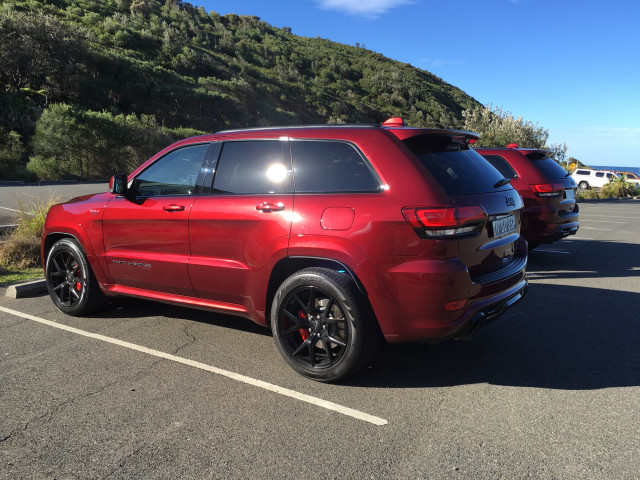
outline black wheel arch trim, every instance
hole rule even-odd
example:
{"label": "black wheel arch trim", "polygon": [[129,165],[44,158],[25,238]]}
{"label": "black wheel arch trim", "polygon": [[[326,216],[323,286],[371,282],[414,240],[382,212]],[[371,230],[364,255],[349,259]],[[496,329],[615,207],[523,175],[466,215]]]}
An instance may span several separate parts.
{"label": "black wheel arch trim", "polygon": [[286,256],[277,261],[271,271],[266,293],[266,305],[265,319],[269,322],[269,313],[272,301],[281,283],[288,277],[295,272],[305,268],[314,267],[323,267],[332,269],[337,271],[344,270],[344,273],[350,277],[351,281],[355,284],[358,291],[364,298],[368,298],[367,292],[363,284],[351,268],[343,262],[333,258],[302,255]]}
{"label": "black wheel arch trim", "polygon": [[347,265],[341,261],[330,258],[323,257],[305,256],[289,256],[288,259],[295,260],[308,260],[324,262],[328,262],[333,264],[338,265],[349,275],[356,286],[360,293],[366,297],[369,297],[362,283],[352,269]]}

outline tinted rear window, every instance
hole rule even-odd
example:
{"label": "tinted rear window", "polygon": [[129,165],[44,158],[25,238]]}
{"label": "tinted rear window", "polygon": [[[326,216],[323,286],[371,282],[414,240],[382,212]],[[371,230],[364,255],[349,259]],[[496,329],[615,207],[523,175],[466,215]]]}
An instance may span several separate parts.
{"label": "tinted rear window", "polygon": [[263,141],[247,141],[229,142],[224,144],[215,175],[213,187],[215,193],[250,194],[275,194],[292,192],[290,166],[288,159],[288,142],[265,140]]}
{"label": "tinted rear window", "polygon": [[404,142],[438,181],[448,194],[454,196],[498,191],[511,188],[508,184],[502,187],[493,187],[505,177],[479,154],[464,144],[452,143],[448,137],[426,136],[410,137]]}
{"label": "tinted rear window", "polygon": [[556,161],[549,157],[545,157],[537,160],[534,160],[533,163],[547,178],[554,179],[563,178],[567,176],[567,171],[562,168]]}
{"label": "tinted rear window", "polygon": [[501,156],[497,155],[482,155],[492,165],[506,178],[515,178],[518,176],[512,166],[508,163],[506,159]]}
{"label": "tinted rear window", "polygon": [[364,157],[352,144],[336,141],[323,141],[305,140],[292,142],[291,149],[293,161],[296,192],[305,193],[360,192],[374,192],[380,190],[380,185]]}

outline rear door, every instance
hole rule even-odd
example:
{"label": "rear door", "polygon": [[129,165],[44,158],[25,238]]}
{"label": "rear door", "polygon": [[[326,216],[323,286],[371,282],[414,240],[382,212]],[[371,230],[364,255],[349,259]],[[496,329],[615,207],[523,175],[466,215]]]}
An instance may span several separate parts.
{"label": "rear door", "polygon": [[276,262],[287,255],[287,251],[293,211],[293,185],[288,141],[275,139],[225,142],[220,147],[212,188],[196,199],[191,210],[190,221],[191,257],[189,263],[189,273],[193,286],[198,296],[211,300],[242,305],[261,311],[265,310],[266,288],[271,270]]}

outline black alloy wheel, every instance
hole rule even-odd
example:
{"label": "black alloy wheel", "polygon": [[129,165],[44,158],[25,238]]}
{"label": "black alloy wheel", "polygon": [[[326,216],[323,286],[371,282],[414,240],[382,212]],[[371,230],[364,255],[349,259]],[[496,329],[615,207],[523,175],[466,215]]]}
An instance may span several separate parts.
{"label": "black alloy wheel", "polygon": [[56,306],[62,311],[70,315],[80,316],[94,311],[99,308],[105,303],[105,299],[91,270],[85,255],[77,241],[69,238],[64,238],[55,243],[48,255],[46,265],[46,280],[49,293]]}
{"label": "black alloy wheel", "polygon": [[325,268],[309,268],[296,273],[283,282],[274,299],[271,319],[274,338],[283,357],[292,368],[303,375],[316,380],[330,382],[342,379],[354,373],[366,365],[375,353],[379,342],[379,331],[372,314],[353,283],[346,275]]}
{"label": "black alloy wheel", "polygon": [[329,293],[314,286],[308,285],[299,287],[289,293],[283,301],[282,316],[280,320],[280,332],[284,339],[286,347],[291,356],[304,365],[313,368],[324,368],[332,366],[338,362],[346,350],[349,334],[349,327],[343,311],[335,297]]}

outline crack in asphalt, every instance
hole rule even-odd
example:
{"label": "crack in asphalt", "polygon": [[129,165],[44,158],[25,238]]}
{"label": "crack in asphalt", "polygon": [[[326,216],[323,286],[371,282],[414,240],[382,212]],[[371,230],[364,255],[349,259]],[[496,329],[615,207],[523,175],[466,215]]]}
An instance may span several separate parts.
{"label": "crack in asphalt", "polygon": [[110,387],[119,383],[132,381],[164,360],[158,360],[152,364],[129,376],[123,379],[119,379],[106,384],[99,388],[90,392],[70,398],[52,407],[42,414],[29,420],[21,429],[17,429],[13,431],[6,436],[0,439],[0,444],[28,430],[31,425],[45,418],[44,423],[50,423],[56,414],[63,410],[66,406],[74,402],[85,399],[100,394]]}
{"label": "crack in asphalt", "polygon": [[196,336],[192,334],[188,331],[189,327],[190,324],[185,323],[183,326],[183,331],[187,338],[188,338],[187,342],[177,348],[172,354],[172,355],[176,355],[182,350],[193,344],[196,340]]}

